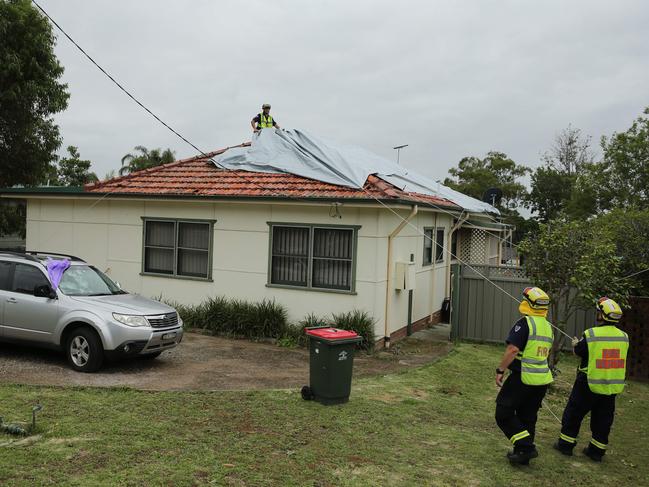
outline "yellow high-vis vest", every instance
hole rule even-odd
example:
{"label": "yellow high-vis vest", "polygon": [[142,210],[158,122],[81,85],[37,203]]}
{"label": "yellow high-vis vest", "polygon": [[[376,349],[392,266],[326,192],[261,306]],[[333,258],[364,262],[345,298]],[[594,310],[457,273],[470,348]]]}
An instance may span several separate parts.
{"label": "yellow high-vis vest", "polygon": [[626,371],[626,362],[629,345],[628,335],[613,325],[606,325],[588,329],[584,333],[588,348],[588,366],[578,369],[586,373],[589,387],[592,392],[604,395],[611,395],[620,393],[624,390]]}
{"label": "yellow high-vis vest", "polygon": [[259,128],[272,128],[273,126],[273,119],[270,113],[267,117],[262,113],[259,114],[260,119],[259,124]]}
{"label": "yellow high-vis vest", "polygon": [[553,333],[550,323],[543,317],[526,316],[526,320],[528,325],[529,333],[527,343],[522,353],[519,352],[518,357],[521,362],[521,379],[524,384],[539,386],[549,384],[554,380],[547,361],[553,342]]}

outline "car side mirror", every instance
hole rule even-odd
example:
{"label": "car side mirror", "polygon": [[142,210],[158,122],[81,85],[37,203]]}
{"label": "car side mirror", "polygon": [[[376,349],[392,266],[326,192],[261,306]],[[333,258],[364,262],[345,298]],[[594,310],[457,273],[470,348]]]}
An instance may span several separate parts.
{"label": "car side mirror", "polygon": [[57,299],[57,294],[52,288],[52,287],[46,284],[47,285],[36,286],[34,289],[34,297],[42,297],[50,299]]}

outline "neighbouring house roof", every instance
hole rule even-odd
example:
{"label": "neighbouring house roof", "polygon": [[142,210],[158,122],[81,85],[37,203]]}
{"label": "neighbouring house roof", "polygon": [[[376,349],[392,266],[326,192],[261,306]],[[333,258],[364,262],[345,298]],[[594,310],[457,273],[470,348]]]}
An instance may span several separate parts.
{"label": "neighbouring house roof", "polygon": [[260,172],[237,170],[225,170],[214,165],[211,159],[228,149],[223,149],[202,155],[139,171],[123,176],[77,188],[44,187],[38,188],[13,188],[2,191],[6,193],[71,194],[78,195],[107,194],[119,196],[187,197],[249,199],[319,200],[329,201],[334,200],[373,201],[375,198],[385,202],[428,205],[457,211],[462,209],[450,200],[429,195],[403,191],[373,174],[368,177],[363,189],[359,189],[327,183],[293,174]]}

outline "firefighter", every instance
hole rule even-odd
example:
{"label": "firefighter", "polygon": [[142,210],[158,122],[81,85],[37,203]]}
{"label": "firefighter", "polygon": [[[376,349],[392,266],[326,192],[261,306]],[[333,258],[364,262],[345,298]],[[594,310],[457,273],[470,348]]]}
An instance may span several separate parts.
{"label": "firefighter", "polygon": [[258,132],[260,130],[264,128],[280,128],[270,113],[271,105],[266,103],[262,105],[262,112],[256,115],[251,121],[251,125],[254,132]]}
{"label": "firefighter", "polygon": [[[523,316],[512,327],[506,340],[507,347],[499,366],[496,370],[496,385],[501,388],[496,400],[496,409],[495,418],[498,425],[515,448],[506,455],[511,464],[528,465],[530,459],[538,457],[538,452],[534,444],[535,428],[538,412],[549,385],[553,379],[547,360],[554,339],[551,325],[546,318],[550,302],[549,296],[539,287],[531,287],[524,290],[519,310]],[[507,368],[511,371],[503,385],[504,374]]]}
{"label": "firefighter", "polygon": [[581,339],[573,338],[574,353],[581,358],[581,364],[577,372],[577,376],[562,418],[562,427],[559,439],[554,445],[555,449],[568,456],[572,455],[583,418],[589,411],[591,414],[590,426],[592,437],[587,447],[582,452],[595,462],[601,462],[607,448],[609,434],[614,418],[616,395],[623,391],[625,382],[626,360],[629,344],[628,335],[617,327],[622,315],[621,307],[614,300],[604,297],[597,301],[597,318],[598,326],[586,330]]}

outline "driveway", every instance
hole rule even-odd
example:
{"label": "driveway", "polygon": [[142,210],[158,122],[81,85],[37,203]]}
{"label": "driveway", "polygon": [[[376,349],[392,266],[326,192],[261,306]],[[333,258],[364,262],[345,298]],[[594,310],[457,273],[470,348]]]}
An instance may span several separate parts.
{"label": "driveway", "polygon": [[[108,363],[97,373],[89,374],[79,373],[70,369],[62,353],[0,343],[0,383],[12,383],[57,386],[128,387],[145,390],[237,390],[298,388],[308,383],[308,351],[300,348],[284,348],[270,344],[208,336],[195,333],[186,333],[182,343],[175,349],[165,352],[155,360],[132,359],[127,361]],[[391,373],[428,363],[450,351],[450,343],[429,332],[417,338],[410,338],[397,343],[392,351],[384,351],[373,354],[357,353],[354,363],[354,377],[359,377]]]}

